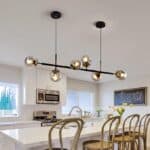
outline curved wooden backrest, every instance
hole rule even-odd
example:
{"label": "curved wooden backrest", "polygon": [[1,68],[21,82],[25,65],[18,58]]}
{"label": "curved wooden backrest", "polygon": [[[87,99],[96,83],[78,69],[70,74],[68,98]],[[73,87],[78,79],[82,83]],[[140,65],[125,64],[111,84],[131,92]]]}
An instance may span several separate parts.
{"label": "curved wooden backrest", "polygon": [[117,133],[120,122],[120,116],[114,116],[116,117],[112,117],[105,121],[102,127],[101,132],[101,140],[105,140],[105,136],[106,130],[108,132],[107,136],[107,140],[112,140],[116,133]]}
{"label": "curved wooden backrest", "polygon": [[58,122],[53,125],[52,126],[49,131],[48,140],[49,138],[49,150],[53,150],[52,141],[52,133],[54,129],[60,130],[58,132],[59,135],[60,149],[63,150],[63,137],[62,132],[65,127],[70,124],[76,125],[75,126],[75,131],[76,129],[75,134],[73,131],[72,135],[73,133],[74,135],[71,146],[72,147],[68,150],[77,150],[78,142],[80,136],[81,130],[82,132],[83,125],[84,123],[82,119],[78,118],[71,118],[67,119],[64,119]]}
{"label": "curved wooden backrest", "polygon": [[148,128],[150,121],[150,114],[145,114],[145,115],[141,117],[139,127],[139,133],[141,133],[146,137],[147,136]]}
{"label": "curved wooden backrest", "polygon": [[138,114],[133,114],[125,118],[125,119],[123,123],[123,134],[126,134],[127,133],[131,135],[134,135],[133,132],[134,134],[138,126],[140,115]]}

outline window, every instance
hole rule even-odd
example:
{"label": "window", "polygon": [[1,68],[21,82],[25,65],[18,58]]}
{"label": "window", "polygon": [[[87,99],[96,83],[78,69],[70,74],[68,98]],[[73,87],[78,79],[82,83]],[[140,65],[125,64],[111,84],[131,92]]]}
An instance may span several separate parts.
{"label": "window", "polygon": [[63,114],[68,114],[73,106],[79,106],[83,111],[87,111],[92,112],[93,110],[94,94],[92,92],[82,91],[77,91],[69,90],[67,94],[67,101],[65,107],[64,105],[62,112],[63,110]]}
{"label": "window", "polygon": [[17,110],[18,106],[17,108],[18,102],[18,85],[16,84],[12,84],[0,82],[0,116],[2,117],[17,116],[18,114],[18,108]]}

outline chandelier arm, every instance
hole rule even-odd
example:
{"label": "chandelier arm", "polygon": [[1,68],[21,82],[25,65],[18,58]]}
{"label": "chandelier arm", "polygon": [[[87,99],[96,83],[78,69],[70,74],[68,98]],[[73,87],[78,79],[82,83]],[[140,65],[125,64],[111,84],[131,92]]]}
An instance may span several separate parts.
{"label": "chandelier arm", "polygon": [[[37,64],[45,66],[51,66],[61,68],[69,69],[73,70],[70,66],[60,65],[56,64],[52,64],[39,62]],[[81,69],[77,69],[81,71],[92,72],[96,72],[104,74],[112,75],[116,74],[111,72],[102,71],[91,69],[85,69],[87,68],[83,69],[85,68],[79,68]]]}

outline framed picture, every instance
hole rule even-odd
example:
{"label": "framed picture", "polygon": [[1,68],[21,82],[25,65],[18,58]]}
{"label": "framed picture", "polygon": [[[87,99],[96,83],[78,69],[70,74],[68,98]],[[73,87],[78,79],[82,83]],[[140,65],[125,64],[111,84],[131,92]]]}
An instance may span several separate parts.
{"label": "framed picture", "polygon": [[146,105],[147,93],[147,87],[139,87],[141,88],[126,89],[114,91],[114,105],[121,105],[125,103],[129,104],[138,105]]}

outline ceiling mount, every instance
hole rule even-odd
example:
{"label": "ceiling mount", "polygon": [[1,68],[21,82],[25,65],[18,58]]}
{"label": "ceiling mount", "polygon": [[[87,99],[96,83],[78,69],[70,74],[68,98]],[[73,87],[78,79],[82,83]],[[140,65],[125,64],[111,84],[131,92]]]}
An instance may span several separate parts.
{"label": "ceiling mount", "polygon": [[62,15],[62,13],[58,11],[54,11],[50,12],[50,15],[52,19],[60,19]]}
{"label": "ceiling mount", "polygon": [[102,29],[103,28],[106,26],[105,22],[101,21],[97,21],[95,24],[96,28]]}

